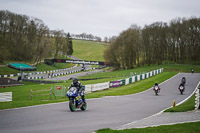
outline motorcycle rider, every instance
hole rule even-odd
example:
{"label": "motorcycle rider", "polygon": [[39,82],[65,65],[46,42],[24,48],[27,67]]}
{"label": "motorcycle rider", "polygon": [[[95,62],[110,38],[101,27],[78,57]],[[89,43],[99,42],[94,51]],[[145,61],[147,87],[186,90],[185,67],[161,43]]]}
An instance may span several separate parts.
{"label": "motorcycle rider", "polygon": [[182,82],[184,86],[186,82],[186,78],[184,77],[183,76],[181,82]]}
{"label": "motorcycle rider", "polygon": [[194,72],[194,69],[192,67],[191,71],[193,75]]}
{"label": "motorcycle rider", "polygon": [[83,101],[84,103],[85,101],[85,99],[83,87],[81,83],[82,82],[79,82],[77,78],[74,78],[73,81],[68,89],[68,90],[72,87],[76,87],[77,88],[77,92],[80,94]]}
{"label": "motorcycle rider", "polygon": [[183,82],[181,82],[178,89],[181,91],[180,89],[181,85],[183,87],[183,91],[184,93],[185,85]]}
{"label": "motorcycle rider", "polygon": [[158,90],[160,91],[160,88],[157,82],[156,81],[153,88],[155,91],[155,86],[158,86]]}
{"label": "motorcycle rider", "polygon": [[184,87],[185,86],[183,82],[181,82],[179,86],[179,89],[181,85],[182,86]]}

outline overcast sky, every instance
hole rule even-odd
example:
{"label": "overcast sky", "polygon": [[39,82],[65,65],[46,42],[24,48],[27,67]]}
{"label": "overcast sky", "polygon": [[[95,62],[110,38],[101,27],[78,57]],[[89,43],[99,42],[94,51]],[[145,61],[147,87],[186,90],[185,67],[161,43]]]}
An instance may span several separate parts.
{"label": "overcast sky", "polygon": [[15,13],[22,14],[38,18],[42,20],[51,30],[62,29],[66,32],[70,32],[72,34],[79,34],[84,32],[88,34],[92,34],[103,38],[106,36],[110,37],[114,35],[119,35],[119,33],[128,28],[133,24],[143,27],[157,21],[168,22],[173,19],[179,17],[184,17],[188,18],[192,16],[200,17],[200,0],[0,0],[0,10],[8,10]]}

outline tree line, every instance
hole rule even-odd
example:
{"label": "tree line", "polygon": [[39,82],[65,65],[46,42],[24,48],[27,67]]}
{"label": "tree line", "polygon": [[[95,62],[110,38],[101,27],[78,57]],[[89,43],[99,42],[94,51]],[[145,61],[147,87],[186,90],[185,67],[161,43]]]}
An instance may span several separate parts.
{"label": "tree line", "polygon": [[112,40],[109,48],[104,52],[104,56],[105,60],[109,62],[117,68],[120,69],[128,69],[132,68],[137,65],[138,66],[146,64],[150,65],[151,64],[160,64],[164,61],[169,61],[179,63],[187,63],[200,64],[200,53],[199,55],[200,47],[200,18],[193,17],[188,19],[184,18],[177,18],[172,20],[168,23],[162,22],[156,22],[149,25],[146,25],[143,29],[137,26],[138,25],[133,25],[129,28],[121,33],[118,37]]}
{"label": "tree line", "polygon": [[85,33],[80,33],[82,34],[71,34],[71,36],[74,40],[75,39],[87,40],[100,42],[102,41],[102,38],[94,35]]}
{"label": "tree line", "polygon": [[62,30],[51,30],[46,26],[42,20],[24,15],[17,14],[7,11],[2,10],[1,12],[0,10],[0,62],[2,62],[6,60],[19,61],[24,61],[37,63],[41,61],[41,60],[45,58],[54,56],[56,58],[60,52],[64,55],[72,55],[73,52],[72,39],[69,33],[67,34]]}

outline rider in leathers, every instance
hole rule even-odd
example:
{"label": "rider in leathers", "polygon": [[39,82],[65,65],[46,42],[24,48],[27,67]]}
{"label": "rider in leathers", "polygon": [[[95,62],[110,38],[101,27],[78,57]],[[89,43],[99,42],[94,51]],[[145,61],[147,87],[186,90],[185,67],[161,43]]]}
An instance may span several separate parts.
{"label": "rider in leathers", "polygon": [[68,90],[72,87],[76,87],[78,92],[81,96],[83,100],[84,103],[85,101],[84,92],[83,87],[81,83],[82,82],[79,82],[77,78],[74,78],[73,81],[68,89]]}

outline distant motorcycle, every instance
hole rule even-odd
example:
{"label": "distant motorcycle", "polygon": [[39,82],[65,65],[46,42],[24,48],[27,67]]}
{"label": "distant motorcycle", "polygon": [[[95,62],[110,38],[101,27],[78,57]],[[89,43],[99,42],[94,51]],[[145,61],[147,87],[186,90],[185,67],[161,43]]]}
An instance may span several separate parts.
{"label": "distant motorcycle", "polygon": [[180,94],[184,94],[183,93],[185,89],[184,85],[182,83],[179,87]]}
{"label": "distant motorcycle", "polygon": [[[69,107],[71,111],[72,112],[73,112],[77,109],[79,108],[84,111],[85,109],[86,111],[87,103],[82,101],[84,100],[82,99],[80,94],[78,92],[76,87],[72,87],[68,90],[67,95],[69,99]],[[85,91],[84,94],[85,96]]]}
{"label": "distant motorcycle", "polygon": [[191,69],[192,75],[194,73],[194,69]]}
{"label": "distant motorcycle", "polygon": [[159,95],[157,94],[161,91],[160,90],[159,86],[154,86],[154,89],[153,89],[155,93],[155,95]]}

